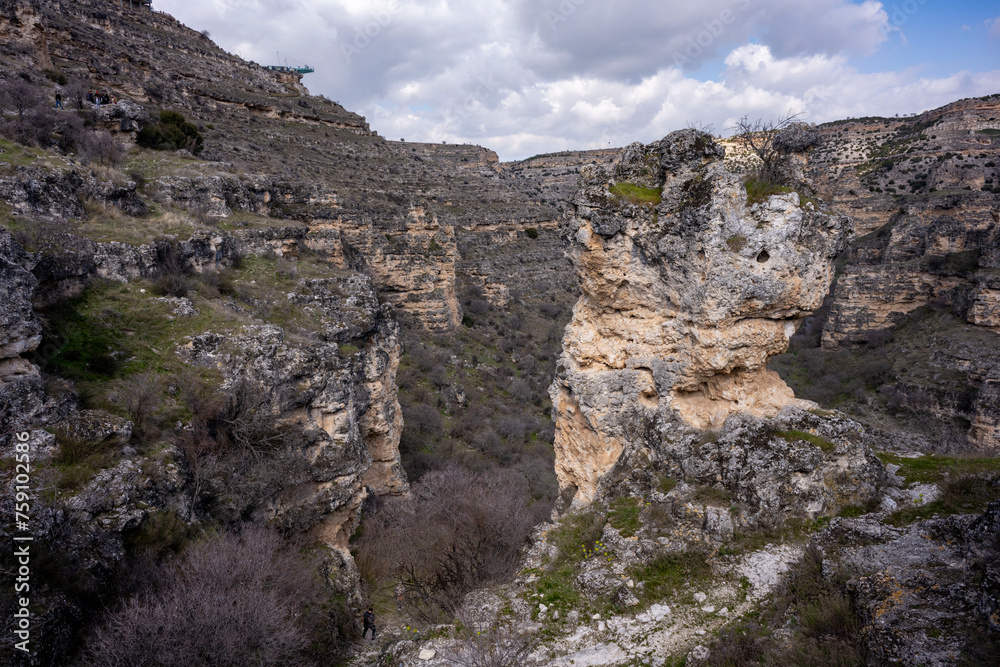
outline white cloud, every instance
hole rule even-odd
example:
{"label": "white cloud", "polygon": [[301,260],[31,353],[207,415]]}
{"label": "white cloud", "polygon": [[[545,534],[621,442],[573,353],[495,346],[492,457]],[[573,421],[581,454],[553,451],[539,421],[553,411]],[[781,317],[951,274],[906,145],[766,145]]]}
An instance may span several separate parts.
{"label": "white cloud", "polygon": [[990,39],[1000,39],[1000,17],[996,18],[998,19],[993,20],[988,32]]}
{"label": "white cloud", "polygon": [[[860,115],[919,111],[962,97],[990,93],[1000,89],[1000,72],[961,72],[940,79],[921,79],[919,69],[861,74],[851,63],[877,50],[896,29],[883,4],[870,0],[701,0],[697,3],[663,3],[652,0],[480,0],[472,4],[433,0],[216,0],[208,4],[158,0],[157,8],[176,14],[197,29],[208,28],[220,44],[264,64],[273,62],[276,51],[317,68],[303,81],[313,93],[321,93],[368,117],[371,126],[385,136],[427,141],[469,142],[489,146],[508,159],[538,152],[652,140],[692,123],[712,124],[720,132],[743,114],[777,116],[791,109],[805,112],[813,122]],[[710,65],[721,69],[714,81],[699,80]],[[991,36],[1000,36],[1000,18],[990,28]]]}

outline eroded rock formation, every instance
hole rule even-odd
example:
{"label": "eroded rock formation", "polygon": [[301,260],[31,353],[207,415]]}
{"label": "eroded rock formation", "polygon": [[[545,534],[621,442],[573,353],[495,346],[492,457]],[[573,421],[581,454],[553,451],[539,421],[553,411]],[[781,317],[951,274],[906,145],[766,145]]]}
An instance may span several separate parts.
{"label": "eroded rock formation", "polygon": [[569,220],[570,252],[576,266],[582,293],[564,337],[564,350],[551,392],[556,415],[556,468],[561,488],[585,503],[594,496],[599,479],[614,465],[628,443],[630,424],[661,417],[700,429],[718,428],[735,411],[773,417],[784,405],[802,405],[777,375],[764,368],[769,357],[785,350],[799,318],[821,305],[833,275],[833,259],[844,246],[852,225],[847,218],[823,212],[791,191],[751,205],[741,181],[722,163],[723,151],[706,133],[679,131],[654,144],[629,146],[612,173],[598,168],[586,170]]}
{"label": "eroded rock formation", "polygon": [[253,325],[232,333],[205,333],[179,346],[178,353],[191,363],[219,368],[229,385],[245,381],[263,387],[274,396],[284,396],[284,410],[273,418],[300,427],[308,438],[300,455],[307,463],[304,476],[291,482],[267,507],[260,508],[261,520],[273,520],[287,529],[310,533],[314,538],[347,554],[347,542],[358,520],[360,506],[370,491],[379,495],[406,493],[408,486],[397,449],[403,421],[394,382],[400,354],[397,325],[386,306],[380,306],[369,278],[356,275],[344,278],[306,281],[288,299],[317,313],[322,320],[321,341],[302,341],[288,336],[275,325]]}

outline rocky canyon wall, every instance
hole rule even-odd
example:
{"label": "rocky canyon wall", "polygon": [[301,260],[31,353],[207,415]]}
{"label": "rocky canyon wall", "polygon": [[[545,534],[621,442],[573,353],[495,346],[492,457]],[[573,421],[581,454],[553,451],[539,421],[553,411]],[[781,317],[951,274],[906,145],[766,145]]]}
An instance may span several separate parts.
{"label": "rocky canyon wall", "polygon": [[776,375],[765,368],[768,357],[784,351],[799,319],[821,305],[833,277],[833,260],[843,248],[852,229],[848,218],[829,213],[791,192],[751,203],[741,182],[723,163],[723,151],[708,134],[683,130],[647,146],[629,145],[613,170],[586,169],[565,229],[582,292],[564,337],[564,350],[550,391],[556,416],[556,470],[563,493],[584,504],[594,497],[601,477],[615,465],[636,429],[644,423],[673,423],[682,428],[719,429],[733,412],[773,417],[785,405],[804,405]]}

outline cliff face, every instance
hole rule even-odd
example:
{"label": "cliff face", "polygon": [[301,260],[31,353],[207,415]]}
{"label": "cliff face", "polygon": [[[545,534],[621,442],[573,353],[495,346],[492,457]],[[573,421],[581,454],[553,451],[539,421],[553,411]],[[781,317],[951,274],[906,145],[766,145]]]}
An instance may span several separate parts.
{"label": "cliff face", "polygon": [[907,409],[930,416],[955,431],[936,446],[996,451],[1000,448],[996,402],[997,355],[996,342],[1000,261],[1000,169],[1000,96],[962,100],[908,119],[870,118],[835,122],[818,127],[822,142],[806,156],[804,175],[834,211],[856,218],[860,235],[843,257],[829,302],[829,314],[816,324],[825,351],[885,346],[881,357],[892,366],[879,391]]}
{"label": "cliff face", "polygon": [[403,420],[396,394],[395,376],[399,361],[398,326],[385,308],[379,306],[369,279],[363,276],[305,281],[288,297],[293,303],[317,312],[323,324],[320,342],[305,342],[289,336],[275,325],[255,325],[224,333],[206,332],[178,345],[177,353],[191,364],[219,368],[228,387],[241,382],[262,383],[272,394],[292,397],[278,419],[301,428],[307,437],[297,455],[306,462],[305,475],[293,480],[265,505],[256,509],[257,517],[297,532],[308,532],[312,537],[347,554],[348,537],[356,526],[361,504],[370,492],[380,495],[404,493],[408,488],[397,450]]}
{"label": "cliff face", "polygon": [[575,490],[580,501],[589,502],[601,477],[615,464],[627,445],[627,421],[660,417],[698,428],[718,428],[735,411],[773,417],[784,405],[800,405],[786,385],[764,366],[769,357],[785,350],[799,318],[821,304],[833,275],[833,258],[840,252],[852,227],[846,218],[822,212],[793,193],[750,205],[740,180],[722,164],[723,151],[708,135],[684,130],[648,146],[632,144],[612,173],[600,169],[586,170],[567,229],[582,293],[567,331],[557,377],[550,390],[557,415],[556,468],[562,490]]}
{"label": "cliff face", "polygon": [[31,298],[38,281],[31,272],[35,260],[19,246],[6,229],[0,228],[0,311],[0,429],[5,445],[10,433],[38,412],[44,400],[38,368],[22,356],[36,348],[41,341],[41,325],[34,313]]}
{"label": "cliff face", "polygon": [[[157,203],[200,211],[209,218],[225,220],[248,213],[295,224],[347,243],[350,262],[371,272],[382,296],[430,331],[449,332],[461,321],[462,313],[456,293],[457,267],[463,260],[456,248],[457,235],[484,227],[487,235],[501,225],[514,231],[551,224],[557,217],[555,206],[535,194],[536,183],[504,173],[494,152],[475,146],[389,142],[371,132],[363,118],[322,97],[311,96],[298,82],[288,82],[287,76],[223,52],[208,39],[165,14],[133,11],[114,3],[90,1],[68,3],[52,0],[34,3],[9,1],[0,6],[0,30],[9,36],[8,50],[0,53],[0,62],[11,71],[50,69],[87,87],[106,89],[127,101],[101,112],[100,123],[130,144],[141,120],[164,109],[179,111],[201,128],[206,147],[195,169],[170,169],[154,174],[142,168]],[[516,254],[516,247],[504,242],[494,254]],[[491,290],[502,291],[508,287],[493,280]]]}

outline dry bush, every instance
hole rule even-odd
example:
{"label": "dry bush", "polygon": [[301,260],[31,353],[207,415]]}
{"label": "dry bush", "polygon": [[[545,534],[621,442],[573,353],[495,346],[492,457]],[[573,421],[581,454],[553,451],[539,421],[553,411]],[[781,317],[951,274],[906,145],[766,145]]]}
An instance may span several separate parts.
{"label": "dry bush", "polygon": [[85,663],[96,667],[181,666],[196,664],[220,666],[312,664],[307,652],[317,633],[325,635],[330,631],[321,608],[327,593],[314,565],[305,562],[275,534],[260,528],[247,528],[237,535],[225,535],[191,548],[176,564],[164,567],[161,586],[133,598],[105,619],[86,648]]}
{"label": "dry bush", "polygon": [[79,142],[78,147],[79,153],[86,163],[96,163],[105,167],[114,167],[121,163],[126,153],[125,145],[115,139],[107,131],[95,131],[87,133]]}
{"label": "dry bush", "polygon": [[527,495],[516,475],[501,471],[478,474],[454,467],[425,474],[413,487],[410,498],[387,501],[366,519],[364,534],[358,543],[356,557],[359,568],[369,580],[398,580],[406,590],[405,600],[415,614],[427,621],[436,620],[442,612],[453,612],[469,590],[513,576],[518,564],[518,554],[534,522],[525,500]]}
{"label": "dry bush", "polygon": [[737,121],[734,127],[734,137],[756,156],[759,161],[751,170],[747,178],[769,185],[782,185],[788,180],[787,154],[775,140],[781,131],[794,123],[799,114],[788,113],[774,122],[761,119],[751,120],[749,116],[745,115]]}
{"label": "dry bush", "polygon": [[459,647],[448,652],[448,658],[452,663],[466,667],[519,667],[527,662],[528,657],[537,643],[531,636],[517,632],[512,623],[496,620],[485,625],[476,623],[460,615],[462,642]]}
{"label": "dry bush", "polygon": [[146,433],[150,419],[160,404],[162,387],[159,377],[154,373],[145,372],[135,374],[114,383],[109,394],[109,399],[123,408],[133,423],[133,433],[141,439]]}

